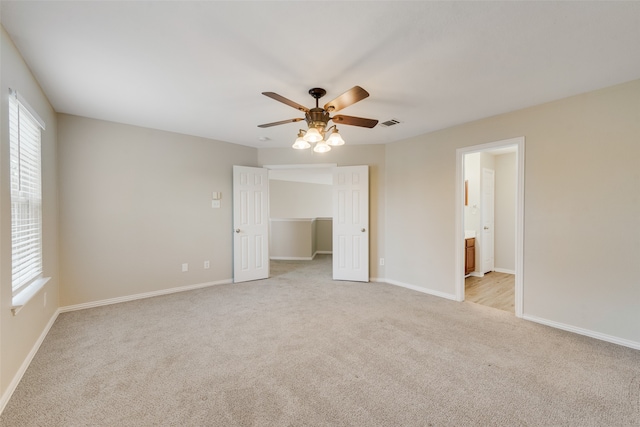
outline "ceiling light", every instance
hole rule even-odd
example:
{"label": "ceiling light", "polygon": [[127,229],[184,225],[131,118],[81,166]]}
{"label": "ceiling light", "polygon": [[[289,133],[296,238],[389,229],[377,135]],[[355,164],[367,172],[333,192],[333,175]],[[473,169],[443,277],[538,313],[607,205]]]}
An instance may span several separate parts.
{"label": "ceiling light", "polygon": [[297,138],[292,146],[292,148],[297,149],[305,149],[310,148],[311,145],[306,141],[305,141],[303,137],[305,133],[301,130],[298,135],[298,138]]}
{"label": "ceiling light", "polygon": [[319,153],[323,153],[327,152],[331,150],[331,146],[328,145],[324,140],[320,140],[315,146],[313,151]]}
{"label": "ceiling light", "polygon": [[310,143],[313,143],[318,142],[323,140],[323,136],[318,129],[314,127],[310,127],[307,131],[304,136],[304,140]]}
{"label": "ceiling light", "polygon": [[328,145],[333,146],[338,146],[343,145],[346,143],[345,142],[339,133],[337,128],[334,129],[334,130],[326,141]]}

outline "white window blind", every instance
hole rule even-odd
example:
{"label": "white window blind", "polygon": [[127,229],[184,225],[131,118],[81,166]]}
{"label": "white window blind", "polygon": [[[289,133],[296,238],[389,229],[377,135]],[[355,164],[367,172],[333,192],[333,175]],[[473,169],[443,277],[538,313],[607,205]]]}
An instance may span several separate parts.
{"label": "white window blind", "polygon": [[28,107],[19,100],[17,95],[14,91],[9,98],[10,164],[11,205],[12,237],[12,288],[14,296],[28,285],[35,279],[41,277],[43,271],[42,254],[42,202],[41,179],[41,127],[39,121],[29,111]]}

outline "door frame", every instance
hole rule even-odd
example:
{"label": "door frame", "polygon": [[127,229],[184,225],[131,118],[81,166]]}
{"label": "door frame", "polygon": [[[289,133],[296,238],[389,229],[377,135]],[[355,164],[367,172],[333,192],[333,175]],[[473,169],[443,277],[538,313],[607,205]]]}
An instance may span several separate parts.
{"label": "door frame", "polygon": [[516,227],[515,244],[516,248],[515,261],[515,317],[523,317],[524,302],[523,283],[524,231],[524,196],[525,136],[456,149],[456,212],[455,217],[456,221],[455,232],[455,295],[457,301],[464,301],[465,291],[464,256],[464,158],[467,154],[509,147],[515,145],[517,161],[516,170],[517,179],[516,210]]}

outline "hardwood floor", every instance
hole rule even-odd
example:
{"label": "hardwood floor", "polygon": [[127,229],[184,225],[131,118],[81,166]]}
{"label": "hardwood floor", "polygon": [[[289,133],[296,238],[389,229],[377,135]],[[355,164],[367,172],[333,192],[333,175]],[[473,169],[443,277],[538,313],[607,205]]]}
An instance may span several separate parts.
{"label": "hardwood floor", "polygon": [[465,300],[468,301],[492,307],[498,309],[515,313],[515,296],[514,292],[515,288],[515,275],[511,274],[495,272],[490,272],[481,277],[469,277],[465,279]]}

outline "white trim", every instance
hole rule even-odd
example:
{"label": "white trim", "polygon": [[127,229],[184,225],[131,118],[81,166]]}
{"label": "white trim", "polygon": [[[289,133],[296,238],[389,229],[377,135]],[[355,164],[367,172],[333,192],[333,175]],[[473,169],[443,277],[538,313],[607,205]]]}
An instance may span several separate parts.
{"label": "white trim", "polygon": [[20,310],[38,293],[51,278],[49,276],[44,278],[39,278],[33,281],[32,283],[25,287],[12,298],[12,304],[11,309],[13,316],[17,315]]}
{"label": "white trim", "polygon": [[515,317],[523,317],[523,295],[524,223],[524,174],[525,138],[523,136],[494,142],[467,147],[457,148],[456,153],[456,210],[455,215],[456,219],[455,240],[455,270],[454,274],[455,280],[455,301],[464,301],[464,217],[463,213],[464,193],[464,170],[463,166],[464,156],[467,154],[496,149],[514,145],[517,146],[517,166],[516,170],[517,180],[516,237],[515,294]]}
{"label": "white trim", "polygon": [[14,376],[11,382],[0,399],[0,414],[2,413],[22,378],[29,366],[56,320],[61,310],[57,310],[52,316],[36,342],[27,356]]}
{"label": "white trim", "polygon": [[375,280],[384,283],[409,289],[434,296],[456,301],[456,295],[454,294],[446,293],[425,288],[393,280],[387,279],[377,279]]}
{"label": "white trim", "polygon": [[213,286],[233,283],[232,279],[225,279],[225,280],[178,287],[144,293],[136,294],[91,302],[67,306],[61,307],[59,310],[61,313],[109,305],[136,300],[159,296],[198,289]]}
{"label": "white trim", "polygon": [[605,334],[565,324],[545,319],[530,315],[523,315],[522,318],[526,320],[574,333],[604,341],[623,346],[635,349],[640,350],[640,342],[636,342]]}

